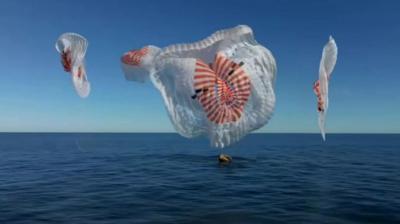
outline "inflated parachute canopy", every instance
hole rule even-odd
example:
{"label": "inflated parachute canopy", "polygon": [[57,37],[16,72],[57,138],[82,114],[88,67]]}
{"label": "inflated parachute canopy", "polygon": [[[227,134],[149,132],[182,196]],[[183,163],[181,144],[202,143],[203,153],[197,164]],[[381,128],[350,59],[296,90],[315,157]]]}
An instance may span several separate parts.
{"label": "inflated parachute canopy", "polygon": [[124,54],[121,59],[124,72],[127,80],[142,82],[150,79],[155,86],[160,92],[171,120],[178,133],[188,138],[204,135],[208,136],[212,146],[222,148],[236,142],[248,133],[261,127],[266,124],[272,115],[275,103],[274,84],[276,73],[276,65],[275,60],[270,51],[255,41],[251,27],[241,25],[231,29],[221,30],[202,40],[194,43],[173,45],[163,48],[159,48],[155,46],[146,46],[138,50],[132,50]]}
{"label": "inflated parachute canopy", "polygon": [[88,45],[88,41],[82,36],[78,34],[74,33],[63,33],[58,39],[56,43],[56,48],[59,53],[61,58],[61,62],[65,71],[70,73],[72,77],[72,81],[76,91],[80,97],[85,98],[89,95],[90,91],[90,84],[87,78],[86,70],[85,68],[84,59]]}
{"label": "inflated parachute canopy", "polygon": [[315,95],[316,93],[318,103],[317,104],[318,118],[318,122],[321,134],[324,141],[325,141],[325,132],[326,134],[325,125],[326,115],[328,108],[329,100],[328,96],[329,82],[330,77],[333,71],[336,64],[338,51],[336,43],[331,35],[328,42],[324,47],[320,63],[319,72],[319,79],[314,82],[313,88]]}

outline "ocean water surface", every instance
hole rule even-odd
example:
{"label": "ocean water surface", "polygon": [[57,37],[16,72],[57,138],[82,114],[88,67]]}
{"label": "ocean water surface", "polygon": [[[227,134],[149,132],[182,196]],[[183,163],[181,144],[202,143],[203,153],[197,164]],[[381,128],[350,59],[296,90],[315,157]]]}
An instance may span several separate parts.
{"label": "ocean water surface", "polygon": [[0,223],[204,223],[356,223],[400,223],[400,135],[344,134],[329,134],[324,144],[319,134],[252,134],[223,152],[234,157],[231,165],[222,165],[217,162],[218,150],[210,148],[207,140],[203,138],[189,140],[174,134],[13,134],[2,133],[0,137]]}

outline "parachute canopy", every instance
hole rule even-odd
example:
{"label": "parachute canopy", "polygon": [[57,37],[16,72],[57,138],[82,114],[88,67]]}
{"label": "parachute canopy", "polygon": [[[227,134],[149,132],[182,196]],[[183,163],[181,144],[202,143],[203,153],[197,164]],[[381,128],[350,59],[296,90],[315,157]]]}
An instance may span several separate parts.
{"label": "parachute canopy", "polygon": [[56,43],[56,49],[60,54],[61,58],[61,62],[63,66],[65,71],[71,73],[72,77],[72,81],[76,91],[80,97],[85,98],[89,95],[90,91],[90,84],[87,78],[86,70],[85,68],[84,59],[88,44],[88,41],[82,36],[78,34],[74,33],[63,33],[58,39]]}
{"label": "parachute canopy", "polygon": [[315,81],[313,88],[318,100],[318,105],[317,109],[319,114],[318,122],[322,137],[325,142],[325,120],[328,107],[328,94],[329,80],[334,68],[336,63],[338,50],[335,41],[331,35],[328,42],[324,47],[320,63],[319,74],[319,80]]}
{"label": "parachute canopy", "polygon": [[150,79],[156,88],[160,91],[170,118],[175,128],[182,136],[191,138],[202,135],[208,136],[212,146],[222,148],[236,142],[248,133],[261,127],[266,124],[272,115],[275,104],[274,84],[276,73],[276,65],[275,60],[270,51],[255,41],[251,27],[241,25],[231,29],[221,30],[202,40],[194,43],[173,45],[163,48],[152,46],[146,46],[139,50],[132,50],[125,53],[121,58],[123,71],[127,80],[142,82]]}

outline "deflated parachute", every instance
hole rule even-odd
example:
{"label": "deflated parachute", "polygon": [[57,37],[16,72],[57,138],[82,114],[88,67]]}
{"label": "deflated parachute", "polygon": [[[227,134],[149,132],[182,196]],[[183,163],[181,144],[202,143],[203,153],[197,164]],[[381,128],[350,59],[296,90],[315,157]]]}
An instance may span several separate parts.
{"label": "deflated parachute", "polygon": [[61,62],[63,66],[65,71],[71,73],[74,86],[76,91],[80,97],[85,98],[89,95],[90,91],[90,84],[87,78],[84,62],[84,58],[88,45],[88,41],[82,36],[78,34],[74,33],[63,33],[58,39],[56,43],[56,49],[60,54],[61,58]]}
{"label": "deflated parachute", "polygon": [[195,43],[171,45],[162,49],[154,46],[146,46],[139,50],[133,50],[125,53],[121,59],[124,72],[127,80],[143,82],[150,79],[162,95],[171,120],[178,133],[188,138],[204,135],[208,136],[212,146],[222,148],[236,142],[248,133],[261,127],[266,124],[272,115],[275,104],[274,84],[276,73],[276,65],[275,60],[270,51],[256,42],[250,27],[246,26],[238,26],[234,28],[218,31],[207,38]]}
{"label": "deflated parachute", "polygon": [[320,63],[319,74],[319,80],[315,81],[313,88],[318,100],[318,105],[317,109],[319,114],[318,122],[322,137],[325,142],[325,119],[328,107],[328,89],[330,76],[334,68],[336,63],[338,50],[335,41],[331,35],[328,42],[324,47]]}

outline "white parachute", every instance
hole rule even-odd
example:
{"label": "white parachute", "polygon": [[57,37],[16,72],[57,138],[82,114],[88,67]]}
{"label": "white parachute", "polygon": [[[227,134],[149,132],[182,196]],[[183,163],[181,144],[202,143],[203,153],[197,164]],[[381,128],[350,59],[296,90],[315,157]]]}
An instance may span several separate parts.
{"label": "white parachute", "polygon": [[58,39],[55,46],[61,57],[61,62],[63,66],[65,71],[71,73],[72,77],[72,81],[74,85],[76,91],[80,97],[85,98],[89,95],[90,91],[90,84],[87,78],[86,70],[85,68],[84,59],[88,44],[88,41],[82,36],[78,34],[74,33],[63,33]]}
{"label": "white parachute", "polygon": [[266,124],[272,115],[275,104],[274,84],[276,75],[276,65],[275,60],[270,51],[256,42],[250,27],[241,25],[231,29],[221,30],[202,40],[194,43],[172,45],[161,49],[154,46],[146,46],[139,50],[133,50],[125,53],[121,59],[124,72],[127,80],[143,82],[148,79],[152,81],[155,87],[160,91],[170,118],[175,128],[182,136],[191,138],[202,135],[208,136],[212,146],[222,148],[236,142],[248,133],[261,127]]}
{"label": "white parachute", "polygon": [[320,63],[319,74],[319,79],[314,84],[313,88],[316,95],[318,99],[318,111],[319,115],[318,122],[322,137],[325,142],[325,120],[329,102],[328,95],[329,80],[335,66],[337,59],[338,50],[335,41],[331,35],[328,42],[324,47]]}

